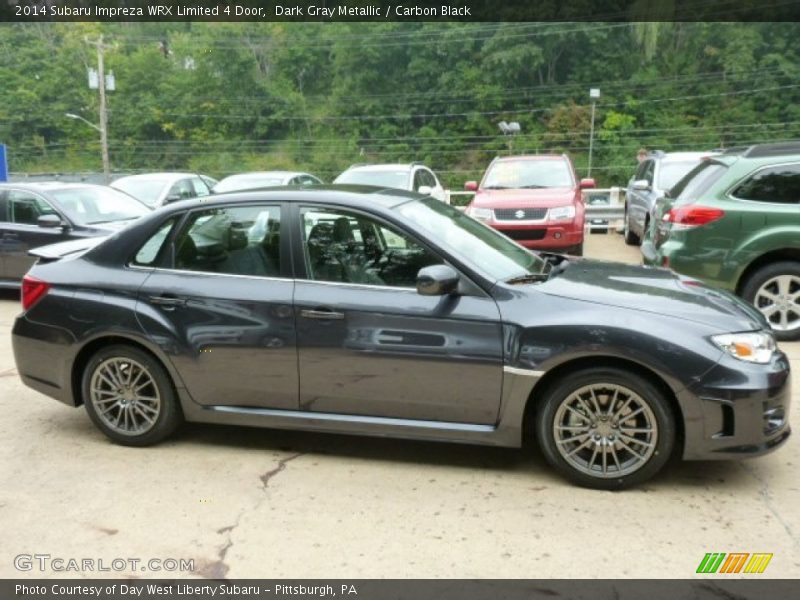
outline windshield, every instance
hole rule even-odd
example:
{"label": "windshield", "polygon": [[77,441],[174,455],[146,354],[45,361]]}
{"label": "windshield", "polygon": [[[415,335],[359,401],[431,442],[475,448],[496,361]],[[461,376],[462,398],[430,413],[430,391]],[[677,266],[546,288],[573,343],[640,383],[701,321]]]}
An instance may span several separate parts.
{"label": "windshield", "polygon": [[113,182],[112,187],[120,190],[143,202],[149,206],[154,207],[157,203],[162,193],[168,182],[161,180],[137,179],[124,179]]}
{"label": "windshield", "polygon": [[408,189],[409,175],[409,171],[405,170],[375,170],[354,169],[344,172],[336,179],[334,183],[358,184],[400,189]]}
{"label": "windshield", "polygon": [[681,179],[698,164],[698,159],[693,160],[677,161],[662,161],[659,167],[659,171],[657,187],[662,190],[669,190]]}
{"label": "windshield", "polygon": [[284,177],[275,175],[263,174],[265,175],[237,175],[225,178],[216,184],[213,191],[217,193],[265,187],[283,186]]}
{"label": "windshield", "polygon": [[518,245],[493,229],[475,220],[456,209],[440,201],[430,197],[402,204],[396,210],[420,228],[426,231],[439,243],[466,263],[473,265],[494,280],[503,280],[526,275],[543,273],[546,264],[544,260],[536,254]]}
{"label": "windshield", "polygon": [[574,178],[566,160],[558,158],[559,159],[513,160],[502,160],[491,165],[485,177],[481,187],[485,189],[511,189],[534,188],[574,187]]}
{"label": "windshield", "polygon": [[55,198],[62,209],[73,222],[80,225],[95,225],[105,223],[135,219],[149,213],[149,209],[142,203],[128,195],[108,187],[96,186],[88,187],[70,188],[51,191],[50,195]]}
{"label": "windshield", "polygon": [[707,192],[714,183],[719,180],[726,171],[728,167],[720,162],[712,161],[703,161],[693,169],[676,184],[669,192],[669,196],[677,202],[688,203],[698,200],[701,195]]}

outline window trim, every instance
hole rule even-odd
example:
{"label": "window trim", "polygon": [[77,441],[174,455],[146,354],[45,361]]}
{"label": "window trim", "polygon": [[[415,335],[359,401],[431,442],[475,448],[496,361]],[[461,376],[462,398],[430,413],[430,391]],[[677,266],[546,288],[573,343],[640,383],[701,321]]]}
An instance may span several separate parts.
{"label": "window trim", "polygon": [[[285,220],[286,213],[284,201],[278,200],[264,204],[259,202],[227,203],[209,207],[205,206],[194,207],[181,213],[172,213],[166,216],[137,249],[133,253],[126,263],[127,268],[139,270],[220,276],[265,280],[292,281],[296,279],[291,254],[287,260],[290,272],[290,276],[271,276],[249,275],[182,269],[175,268],[175,243],[178,236],[186,227],[193,213],[217,209],[244,208],[252,206],[265,206],[276,207],[280,210],[281,227],[280,231],[281,237],[281,254],[279,268],[281,272],[285,271],[283,254],[285,250],[284,246],[288,244],[291,251],[291,242],[284,242],[284,233],[290,229]],[[136,265],[133,261],[143,245],[151,238],[166,221],[177,216],[177,220],[166,240],[160,253],[164,253],[153,266]],[[165,261],[170,266],[164,266]]]}
{"label": "window trim", "polygon": [[783,166],[795,166],[800,168],[800,161],[794,159],[794,161],[775,163],[761,166],[749,172],[734,183],[726,188],[724,195],[726,198],[737,201],[763,205],[779,206],[783,207],[800,206],[800,200],[795,204],[780,202],[774,202],[741,198],[733,194],[734,190],[753,177],[758,173],[765,170]]}
{"label": "window trim", "polygon": [[[329,284],[333,285],[385,290],[412,290],[418,294],[416,287],[398,286],[387,286],[346,282],[329,282],[312,279],[309,276],[303,239],[302,229],[303,225],[302,213],[303,209],[343,211],[361,215],[383,225],[390,229],[398,229],[429,252],[441,259],[443,263],[454,269],[469,290],[459,295],[483,297],[492,297],[489,293],[461,268],[439,250],[432,247],[419,237],[417,233],[403,225],[391,221],[378,214],[347,205],[333,204],[315,204],[311,202],[298,202],[290,204],[292,211],[291,228],[292,232],[296,231],[299,235],[296,244],[292,236],[292,243],[298,255],[292,254],[293,272],[296,281],[300,282]],[[297,264],[298,259],[302,267],[302,274]]]}

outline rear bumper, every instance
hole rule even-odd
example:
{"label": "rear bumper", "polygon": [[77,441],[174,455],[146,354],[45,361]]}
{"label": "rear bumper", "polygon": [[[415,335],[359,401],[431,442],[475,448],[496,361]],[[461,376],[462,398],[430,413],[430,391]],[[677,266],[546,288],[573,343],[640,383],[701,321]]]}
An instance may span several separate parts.
{"label": "rear bumper", "polygon": [[788,359],[780,353],[769,365],[754,365],[726,357],[703,377],[701,382],[687,388],[678,395],[684,412],[685,437],[684,460],[737,459],[765,454],[776,449],[786,442],[791,432],[789,417],[791,398],[791,379]]}
{"label": "rear bumper", "polygon": [[71,406],[76,406],[71,384],[71,373],[73,350],[75,339],[70,333],[62,329],[40,324],[31,321],[20,315],[15,321],[12,331],[12,346],[17,370],[24,384],[41,393]]}

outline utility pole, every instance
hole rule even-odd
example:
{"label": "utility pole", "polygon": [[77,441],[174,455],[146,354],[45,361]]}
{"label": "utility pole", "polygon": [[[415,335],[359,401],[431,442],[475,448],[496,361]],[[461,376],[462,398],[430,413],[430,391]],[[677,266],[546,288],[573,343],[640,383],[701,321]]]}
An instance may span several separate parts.
{"label": "utility pole", "polygon": [[587,178],[592,176],[591,175],[593,152],[593,142],[595,118],[596,101],[600,96],[600,92],[599,88],[590,88],[590,97],[592,100],[590,133],[589,150],[588,161]]}
{"label": "utility pole", "polygon": [[108,139],[106,87],[106,83],[104,63],[104,52],[106,48],[102,35],[96,40],[92,40],[85,38],[86,43],[95,46],[97,51],[97,66],[99,101],[99,126],[104,177],[106,185],[110,182],[110,163],[108,145]]}

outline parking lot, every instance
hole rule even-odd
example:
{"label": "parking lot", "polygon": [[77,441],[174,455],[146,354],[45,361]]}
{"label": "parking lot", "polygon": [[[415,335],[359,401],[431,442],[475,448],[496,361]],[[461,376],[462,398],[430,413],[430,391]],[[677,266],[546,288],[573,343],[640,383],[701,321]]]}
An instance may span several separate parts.
{"label": "parking lot", "polygon": [[[19,306],[16,293],[0,294],[0,518],[4,524],[0,577],[20,576],[13,563],[18,554],[45,554],[66,559],[192,559],[197,577],[323,577],[494,578],[601,577],[690,578],[706,552],[763,552],[775,554],[763,577],[800,577],[800,465],[797,435],[780,451],[753,461],[675,463],[642,488],[616,493],[578,489],[555,475],[535,448],[515,450],[279,431],[191,425],[158,447],[135,449],[112,445],[91,423],[83,410],[72,410],[21,385],[14,367],[9,331]],[[638,263],[638,250],[624,245],[619,235],[592,235],[587,240],[586,256]],[[795,404],[800,387],[800,343],[782,345],[795,366]],[[119,576],[162,576],[166,574],[125,570]],[[44,576],[83,575],[45,571]]]}

